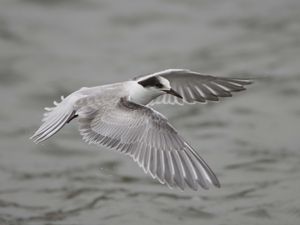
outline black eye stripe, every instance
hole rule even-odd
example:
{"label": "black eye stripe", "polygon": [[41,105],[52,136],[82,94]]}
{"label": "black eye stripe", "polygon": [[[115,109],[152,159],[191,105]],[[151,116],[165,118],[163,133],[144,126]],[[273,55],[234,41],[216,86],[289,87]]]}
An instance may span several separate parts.
{"label": "black eye stripe", "polygon": [[151,77],[145,80],[143,80],[139,82],[138,83],[144,87],[154,87],[154,86],[158,88],[162,88],[163,86],[160,82],[158,78],[156,77]]}
{"label": "black eye stripe", "polygon": [[160,83],[158,83],[154,85],[157,86],[155,87],[161,88],[164,86]]}

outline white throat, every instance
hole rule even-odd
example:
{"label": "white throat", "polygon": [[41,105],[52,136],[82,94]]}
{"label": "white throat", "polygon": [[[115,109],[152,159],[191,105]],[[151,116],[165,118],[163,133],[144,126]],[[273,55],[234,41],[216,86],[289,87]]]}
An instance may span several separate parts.
{"label": "white throat", "polygon": [[129,93],[129,99],[134,102],[139,104],[146,105],[155,98],[163,94],[165,94],[158,90],[145,88],[139,84],[135,81],[128,81],[130,82],[126,83]]}

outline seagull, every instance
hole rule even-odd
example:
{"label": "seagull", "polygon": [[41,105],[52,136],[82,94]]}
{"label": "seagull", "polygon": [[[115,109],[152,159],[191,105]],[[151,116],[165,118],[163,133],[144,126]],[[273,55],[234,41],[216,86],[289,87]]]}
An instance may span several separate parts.
{"label": "seagull", "polygon": [[90,144],[105,146],[130,156],[143,170],[161,183],[166,185],[170,188],[178,188],[183,190],[187,187],[193,190],[207,189],[211,186],[220,187],[220,182],[212,170],[202,158],[168,121],[166,117],[149,106],[156,104],[185,104],[204,103],[208,101],[218,101],[220,97],[228,97],[232,96],[231,92],[235,92],[245,90],[245,85],[251,84],[252,80],[219,77],[201,74],[187,69],[169,69],[155,73],[136,77],[128,81],[93,87],[84,87],[72,93],[65,98],[61,96],[61,102],[54,101],[54,107],[46,108],[40,127],[31,138],[36,144],[48,139],[56,133],[66,124],[78,116],[79,131],[85,141]]}

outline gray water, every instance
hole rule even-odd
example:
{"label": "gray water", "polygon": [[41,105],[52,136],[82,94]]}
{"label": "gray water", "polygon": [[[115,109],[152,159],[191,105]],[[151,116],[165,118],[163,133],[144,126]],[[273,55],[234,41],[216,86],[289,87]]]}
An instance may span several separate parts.
{"label": "gray water", "polygon": [[[74,225],[121,224],[210,224],[214,225],[279,224],[299,224],[300,218],[300,28],[300,0],[220,0],[216,1],[206,0],[117,1],[83,0],[0,0],[0,225]],[[41,145],[35,145],[28,139],[39,126],[44,106],[52,106],[52,101],[84,86],[94,86],[129,79],[137,75],[158,71],[166,68],[187,68],[204,73],[225,76],[254,78],[255,82],[248,90],[214,104],[184,106],[156,106],[206,160],[219,177],[222,187],[199,192],[171,190],[150,178],[129,158],[106,149],[84,144],[78,133],[76,121],[65,127],[58,135]]]}

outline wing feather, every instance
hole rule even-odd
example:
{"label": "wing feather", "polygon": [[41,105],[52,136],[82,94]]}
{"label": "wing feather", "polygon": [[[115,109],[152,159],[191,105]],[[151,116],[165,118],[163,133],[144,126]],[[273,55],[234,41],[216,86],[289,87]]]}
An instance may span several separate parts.
{"label": "wing feather", "polygon": [[[166,118],[152,109],[129,101],[124,98],[120,101],[112,102],[104,107],[101,107],[102,103],[95,99],[87,99],[82,105],[78,105],[77,113],[79,116],[79,130],[85,141],[106,146],[128,155],[142,167],[146,173],[148,173],[154,178],[170,187],[178,187],[182,190],[187,186],[196,191],[199,186],[207,188],[209,183],[219,187],[220,185],[215,175],[203,160],[183,139],[177,132],[168,122]],[[97,98],[97,96],[87,97],[90,98]]]}
{"label": "wing feather", "polygon": [[197,102],[205,103],[207,101],[219,101],[219,97],[230,97],[233,95],[231,93],[245,90],[244,86],[248,85],[252,83],[252,81],[245,79],[225,78],[207,75],[203,75],[193,71],[182,69],[169,69],[153,74],[153,76],[161,76],[169,80],[172,88],[182,96],[183,100],[171,95],[162,95],[151,101],[148,105],[161,104],[178,104],[182,105],[184,103],[193,104]]}
{"label": "wing feather", "polygon": [[75,101],[79,99],[79,98],[80,97],[75,94],[71,94],[66,98],[61,97],[62,101],[60,103],[54,102],[55,106],[56,107],[49,108],[45,108],[46,112],[42,120],[43,124],[40,127],[34,134],[31,138],[35,143],[39,143],[44,141],[52,136],[60,130],[75,114],[74,105]]}

